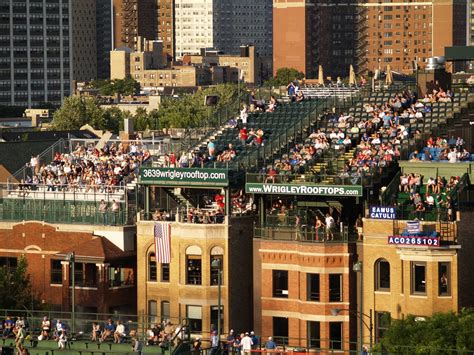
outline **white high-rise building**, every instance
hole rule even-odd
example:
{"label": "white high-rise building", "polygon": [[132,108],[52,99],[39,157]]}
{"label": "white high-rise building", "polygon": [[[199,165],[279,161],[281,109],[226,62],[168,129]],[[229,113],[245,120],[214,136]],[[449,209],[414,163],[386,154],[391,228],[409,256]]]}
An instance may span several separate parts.
{"label": "white high-rise building", "polygon": [[229,54],[238,54],[241,45],[255,45],[257,53],[260,57],[272,57],[272,0],[175,0],[175,31],[176,57],[180,58],[186,54],[199,54],[201,48],[215,48]]}

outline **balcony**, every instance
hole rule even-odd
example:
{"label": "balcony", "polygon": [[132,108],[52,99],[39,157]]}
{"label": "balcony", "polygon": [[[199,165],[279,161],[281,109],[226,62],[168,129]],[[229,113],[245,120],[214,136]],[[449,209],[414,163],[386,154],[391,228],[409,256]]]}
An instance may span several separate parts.
{"label": "balcony", "polygon": [[318,231],[314,227],[306,226],[293,226],[289,225],[285,226],[277,226],[265,225],[260,227],[256,226],[254,229],[254,238],[266,240],[281,241],[290,241],[306,243],[319,244],[347,243],[350,241],[355,241],[358,237],[349,233],[348,226],[342,226],[339,228],[329,231],[322,227]]}
{"label": "balcony", "polygon": [[[52,223],[95,225],[109,225],[124,226],[133,224],[135,216],[135,207],[126,202],[127,196],[123,187],[113,187],[103,190],[66,189],[59,186],[51,187],[29,184],[11,184],[0,184],[0,220],[13,222],[34,220]],[[100,209],[101,200],[107,204],[107,210]],[[114,202],[118,205],[117,210],[111,210]]]}

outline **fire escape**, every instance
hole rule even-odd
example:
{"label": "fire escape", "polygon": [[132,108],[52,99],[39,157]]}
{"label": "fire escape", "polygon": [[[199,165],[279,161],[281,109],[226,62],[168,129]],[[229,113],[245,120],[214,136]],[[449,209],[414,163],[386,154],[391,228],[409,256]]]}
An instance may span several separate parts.
{"label": "fire escape", "polygon": [[122,4],[123,8],[122,12],[123,14],[122,42],[131,49],[135,49],[136,45],[137,34],[138,28],[138,0],[123,0]]}
{"label": "fire escape", "polygon": [[362,4],[356,7],[355,20],[355,70],[357,75],[366,74],[367,70],[368,58],[368,24],[367,13],[368,11],[366,6],[362,6]]}

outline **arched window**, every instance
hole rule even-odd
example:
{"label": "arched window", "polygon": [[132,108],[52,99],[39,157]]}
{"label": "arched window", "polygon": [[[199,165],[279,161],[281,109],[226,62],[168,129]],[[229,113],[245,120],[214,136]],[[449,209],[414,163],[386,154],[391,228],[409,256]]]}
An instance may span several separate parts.
{"label": "arched window", "polygon": [[380,259],[376,261],[375,266],[375,289],[381,291],[390,291],[390,266],[389,262],[385,259]]}
{"label": "arched window", "polygon": [[223,284],[223,280],[222,275],[224,263],[223,265],[223,257],[224,251],[222,247],[218,246],[211,248],[210,267],[210,285],[213,286],[217,286],[218,282],[219,270],[221,271],[221,284]]}
{"label": "arched window", "polygon": [[157,281],[157,266],[155,254],[153,252],[149,254],[148,263],[148,281]]}
{"label": "arched window", "polygon": [[199,246],[191,246],[186,249],[186,284],[193,285],[202,285],[202,252]]}

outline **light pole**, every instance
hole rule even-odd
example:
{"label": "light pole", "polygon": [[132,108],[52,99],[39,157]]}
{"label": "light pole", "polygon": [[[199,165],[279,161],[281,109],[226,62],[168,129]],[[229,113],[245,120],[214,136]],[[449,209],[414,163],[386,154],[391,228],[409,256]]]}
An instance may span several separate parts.
{"label": "light pole", "polygon": [[[360,321],[360,324],[365,326],[369,331],[369,338],[370,350],[372,349],[373,343],[373,321],[372,310],[370,310],[369,314],[362,313],[358,311],[352,311],[348,309],[343,309],[333,308],[335,309],[331,309],[331,313],[333,316],[337,316],[342,311],[347,311],[351,313],[355,314],[359,317]],[[363,351],[363,342],[362,329],[361,327],[359,338],[361,355]],[[369,324],[368,322],[364,321],[363,317],[367,317],[369,321]]]}
{"label": "light pole", "polygon": [[221,275],[221,259],[217,258],[214,258],[211,263],[212,268],[217,268],[218,272],[218,313],[217,328],[218,348],[220,350],[221,325],[221,288],[222,284]]}
{"label": "light pole", "polygon": [[72,306],[71,311],[72,309],[71,316],[71,333],[74,334],[75,332],[75,254],[76,253],[72,252],[66,255],[66,261],[70,262],[71,268],[71,284],[72,282],[71,299]]}

